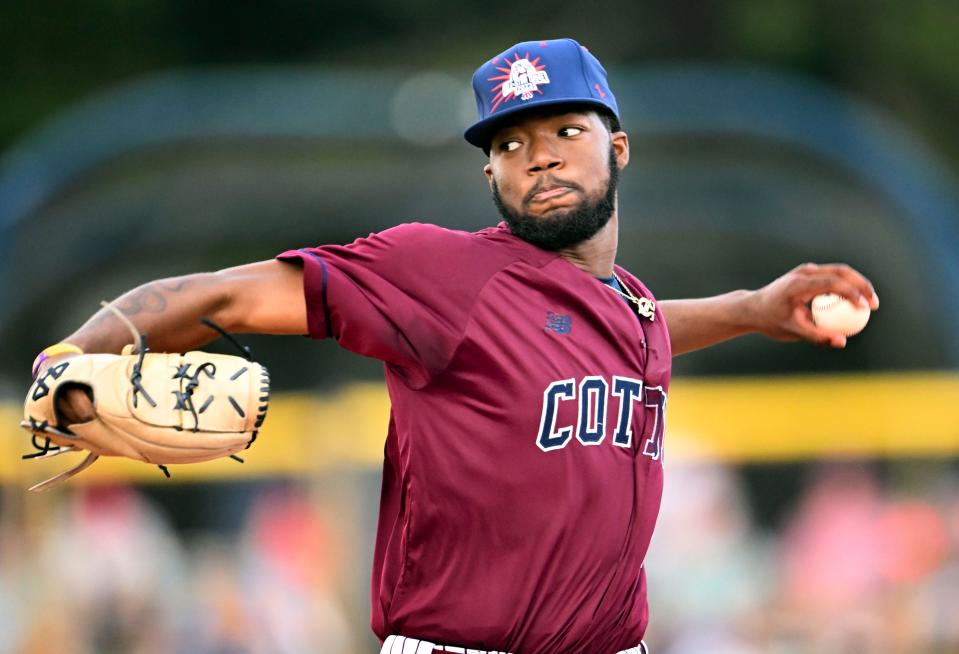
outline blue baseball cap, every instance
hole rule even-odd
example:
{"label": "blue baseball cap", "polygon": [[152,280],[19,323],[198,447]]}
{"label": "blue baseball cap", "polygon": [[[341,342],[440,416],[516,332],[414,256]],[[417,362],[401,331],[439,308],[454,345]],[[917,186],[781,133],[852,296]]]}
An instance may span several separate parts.
{"label": "blue baseball cap", "polygon": [[520,42],[478,67],[473,75],[472,82],[479,120],[465,131],[464,136],[469,143],[488,151],[492,138],[506,117],[534,108],[562,104],[592,105],[619,118],[619,110],[614,96],[608,86],[606,71],[595,56],[573,39]]}

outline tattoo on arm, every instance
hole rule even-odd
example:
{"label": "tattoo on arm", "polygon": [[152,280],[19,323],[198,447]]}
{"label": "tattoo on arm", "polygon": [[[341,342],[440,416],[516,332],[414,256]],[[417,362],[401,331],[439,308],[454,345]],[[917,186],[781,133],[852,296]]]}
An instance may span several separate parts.
{"label": "tattoo on arm", "polygon": [[[169,293],[179,293],[187,284],[187,280],[182,278],[176,278],[149,283],[128,293],[116,300],[116,306],[125,316],[132,316],[142,313],[161,313],[167,308],[168,302],[162,291]],[[96,328],[109,318],[116,318],[110,311],[103,309],[96,314],[85,326],[85,328]]]}
{"label": "tattoo on arm", "polygon": [[120,319],[121,315],[130,318],[139,332],[149,336],[151,347],[160,351],[184,351],[198,347],[216,338],[216,332],[203,326],[199,319],[204,315],[212,315],[229,300],[228,288],[216,273],[197,273],[189,276],[152,281],[127,292],[114,300],[113,307],[119,310],[120,314],[102,308],[78,330],[69,336],[67,340],[88,352],[119,352],[130,340],[129,330]]}
{"label": "tattoo on arm", "polygon": [[162,293],[152,288],[152,284],[135,291],[134,291],[122,300],[117,306],[125,315],[132,316],[142,312],[155,313],[161,313],[167,306],[167,302]]}

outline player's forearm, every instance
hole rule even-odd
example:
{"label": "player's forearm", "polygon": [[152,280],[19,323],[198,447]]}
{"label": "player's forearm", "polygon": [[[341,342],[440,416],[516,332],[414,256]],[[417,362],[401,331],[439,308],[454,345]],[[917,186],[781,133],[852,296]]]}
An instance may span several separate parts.
{"label": "player's forearm", "polygon": [[[115,300],[112,305],[131,321],[140,332],[147,335],[150,348],[157,351],[184,351],[196,348],[216,338],[217,333],[201,323],[199,318],[206,316],[216,320],[230,302],[229,285],[221,282],[216,273],[200,273],[149,282],[127,292]],[[102,308],[76,331],[64,340],[79,347],[85,352],[119,353],[123,346],[132,342],[131,330],[110,309]],[[233,325],[222,325],[227,330]]]}
{"label": "player's forearm", "polygon": [[661,301],[659,306],[668,326],[673,356],[704,348],[756,330],[752,301],[754,291],[737,290],[721,295],[705,298]]}
{"label": "player's forearm", "polygon": [[[155,351],[183,351],[196,349],[219,335],[199,320],[206,316],[227,331],[278,334],[307,334],[307,318],[303,287],[303,272],[300,266],[273,260],[267,260],[226,269],[213,273],[201,273],[149,282],[126,293],[113,302],[113,306],[129,319],[140,332],[147,334],[149,347]],[[116,353],[133,340],[129,328],[111,311],[102,308],[78,330],[65,339],[88,353],[99,352]]]}

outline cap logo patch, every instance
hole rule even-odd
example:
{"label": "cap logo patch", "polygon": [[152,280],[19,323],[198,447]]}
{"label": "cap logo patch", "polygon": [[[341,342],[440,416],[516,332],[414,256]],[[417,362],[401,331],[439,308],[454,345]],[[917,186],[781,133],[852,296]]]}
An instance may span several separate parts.
{"label": "cap logo patch", "polygon": [[491,77],[488,81],[499,82],[492,89],[493,95],[490,113],[494,112],[502,103],[507,102],[517,97],[525,101],[531,99],[535,93],[542,93],[538,86],[549,84],[549,78],[545,68],[545,64],[539,64],[541,58],[537,57],[530,62],[528,54],[521,58],[519,54],[514,53],[515,59],[509,63],[509,68],[496,65],[496,69],[504,74]]}

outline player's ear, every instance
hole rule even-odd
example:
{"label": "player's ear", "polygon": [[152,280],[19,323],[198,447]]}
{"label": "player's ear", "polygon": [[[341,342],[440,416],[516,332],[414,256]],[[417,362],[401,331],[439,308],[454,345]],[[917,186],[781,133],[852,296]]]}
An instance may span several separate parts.
{"label": "player's ear", "polygon": [[484,174],[486,175],[488,183],[492,189],[493,179],[493,174],[491,165],[488,162],[484,167]]}
{"label": "player's ear", "polygon": [[620,170],[624,169],[629,163],[629,148],[628,135],[622,131],[610,133],[612,146],[615,153],[618,166]]}

